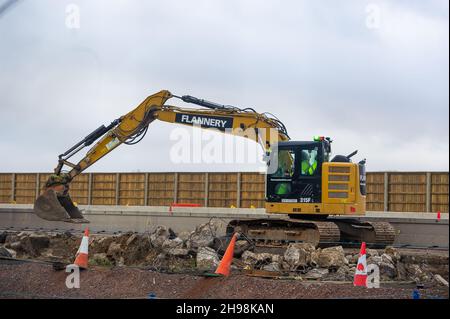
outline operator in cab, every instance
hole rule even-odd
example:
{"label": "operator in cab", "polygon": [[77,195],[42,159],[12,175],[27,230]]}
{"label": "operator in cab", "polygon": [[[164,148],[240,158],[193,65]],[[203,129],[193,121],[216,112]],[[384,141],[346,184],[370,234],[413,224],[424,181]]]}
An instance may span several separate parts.
{"label": "operator in cab", "polygon": [[317,152],[304,150],[301,153],[301,174],[303,175],[307,175],[311,176],[314,175],[318,165],[316,157],[317,157]]}

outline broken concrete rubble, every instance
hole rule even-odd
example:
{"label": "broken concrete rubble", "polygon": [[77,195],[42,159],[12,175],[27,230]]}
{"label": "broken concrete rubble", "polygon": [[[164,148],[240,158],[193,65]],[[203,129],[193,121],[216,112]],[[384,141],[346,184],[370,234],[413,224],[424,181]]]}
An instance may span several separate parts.
{"label": "broken concrete rubble", "polygon": [[142,236],[142,237],[135,240],[129,244],[124,247],[124,252],[122,255],[126,264],[133,264],[138,263],[145,258],[148,254],[152,247],[150,239],[146,236]]}
{"label": "broken concrete rubble", "polygon": [[382,254],[381,257],[381,261],[385,263],[388,263],[394,265],[395,263],[393,259],[390,255],[386,254]]}
{"label": "broken concrete rubble", "polygon": [[306,273],[305,277],[315,279],[319,279],[323,277],[324,276],[329,273],[329,270],[325,268],[315,268],[310,270]]}
{"label": "broken concrete rubble", "polygon": [[197,252],[196,261],[196,265],[198,270],[203,271],[212,271],[216,269],[219,263],[219,260],[217,252],[213,249],[209,247],[200,247]]}
{"label": "broken concrete rubble", "polygon": [[273,272],[280,272],[281,270],[280,264],[277,262],[272,262],[263,266],[262,265],[262,270]]}
{"label": "broken concrete rubble", "polygon": [[382,258],[379,256],[372,256],[367,258],[367,264],[373,264],[378,265],[382,262]]}
{"label": "broken concrete rubble", "polygon": [[[92,234],[90,238],[89,255],[91,264],[101,266],[118,266],[123,265],[142,266],[150,269],[180,271],[214,271],[230,239],[229,237],[216,237],[214,226],[208,223],[200,226],[191,233],[177,234],[163,226],[159,226],[152,232],[141,234],[128,233],[113,236]],[[270,253],[246,240],[237,240],[234,250],[242,250],[239,254],[235,254],[233,269],[253,269],[282,274],[289,273],[303,276],[307,278],[325,281],[352,280],[354,274],[358,256],[353,250],[345,250],[340,246],[316,249],[313,245],[302,243],[291,243],[285,248],[277,248],[276,253]],[[448,279],[448,255],[407,253],[392,247],[387,247],[383,250],[369,250],[368,264],[373,263],[379,267],[382,281],[401,280],[413,280],[419,283],[431,282],[441,285]],[[8,232],[4,238],[4,243],[0,245],[0,255],[22,258],[35,258],[47,260],[60,260],[71,264],[81,241],[81,234],[74,235],[70,233],[50,234],[39,232]]]}
{"label": "broken concrete rubble", "polygon": [[211,221],[211,222],[197,226],[195,230],[191,232],[186,242],[186,245],[188,249],[196,250],[201,247],[211,247],[213,244],[216,237],[217,230],[218,226],[215,222]]}
{"label": "broken concrete rubble", "polygon": [[284,259],[289,266],[289,270],[294,271],[300,269],[298,268],[306,269],[306,267],[310,266],[311,262],[311,255],[315,250],[314,245],[307,243],[290,243],[284,254]]}
{"label": "broken concrete rubble", "polygon": [[138,240],[138,236],[136,234],[132,234],[127,240],[126,242],[126,246],[128,246],[132,244],[137,240]]}
{"label": "broken concrete rubble", "polygon": [[384,251],[384,254],[389,255],[394,263],[400,261],[401,257],[401,256],[397,249],[391,246],[387,246]]}
{"label": "broken concrete rubble", "polygon": [[406,271],[411,279],[418,283],[429,281],[429,277],[427,273],[423,271],[419,265],[417,264],[413,264],[405,266],[406,270]]}
{"label": "broken concrete rubble", "polygon": [[167,251],[167,254],[171,256],[183,258],[188,256],[189,255],[189,251],[188,249],[180,248],[172,248]]}
{"label": "broken concrete rubble", "polygon": [[107,256],[113,259],[119,259],[122,253],[122,249],[120,244],[115,242],[112,242],[109,247],[106,254],[107,254]]}
{"label": "broken concrete rubble", "polygon": [[347,265],[348,265],[348,261],[345,257],[344,251],[342,246],[337,246],[335,247],[329,247],[321,250],[317,262],[318,266],[322,268],[328,268],[328,269],[332,268],[336,269],[342,266]]}
{"label": "broken concrete rubble", "polygon": [[244,264],[249,266],[252,268],[256,269],[260,269],[264,266],[269,264],[274,261],[272,261],[272,256],[274,255],[267,253],[254,253],[250,251],[245,251],[242,256],[241,258]]}
{"label": "broken concrete rubble", "polygon": [[382,280],[391,280],[398,277],[398,274],[396,266],[396,262],[393,257],[394,256],[394,252],[395,251],[391,250],[390,251],[393,255],[389,255],[385,253],[384,252],[381,256],[373,254],[372,256],[367,259],[367,264],[374,264],[378,266],[381,279]]}
{"label": "broken concrete rubble", "polygon": [[393,279],[397,277],[397,272],[396,268],[393,264],[384,262],[381,262],[379,265],[380,273],[382,281],[384,279]]}
{"label": "broken concrete rubble", "polygon": [[272,256],[272,260],[271,258],[272,262],[273,262],[281,264],[283,260],[283,256],[279,255],[275,255],[277,254],[273,255]]}
{"label": "broken concrete rubble", "polygon": [[185,232],[181,232],[178,234],[178,238],[182,239],[184,243],[185,242],[188,240],[191,233],[192,232],[188,232],[184,231]]}
{"label": "broken concrete rubble", "polygon": [[441,284],[447,287],[449,287],[449,285],[448,281],[443,278],[443,277],[438,274],[435,274],[434,277],[435,281],[436,281]]}
{"label": "broken concrete rubble", "polygon": [[18,233],[7,233],[7,235],[5,239],[4,244],[7,245],[11,243],[19,241],[20,239],[17,234]]}
{"label": "broken concrete rubble", "polygon": [[183,240],[177,237],[173,239],[167,239],[163,242],[162,247],[164,249],[179,248],[183,246]]}
{"label": "broken concrete rubble", "polygon": [[340,267],[336,269],[337,268],[332,268],[329,272],[322,277],[323,280],[332,281],[352,281],[355,271],[355,269],[350,267],[346,265],[344,265]]}
{"label": "broken concrete rubble", "polygon": [[11,253],[8,249],[4,247],[0,247],[0,257],[3,257],[12,258],[12,254]]}
{"label": "broken concrete rubble", "polygon": [[150,236],[150,240],[153,247],[158,248],[162,248],[162,246],[167,239],[169,239],[170,235],[169,229],[164,226],[157,226],[155,230]]}
{"label": "broken concrete rubble", "polygon": [[20,250],[21,250],[21,242],[17,241],[18,242],[13,242],[6,245],[6,247],[8,247],[17,251]]}
{"label": "broken concrete rubble", "polygon": [[366,248],[366,257],[369,258],[373,256],[379,256],[379,254],[377,250],[376,249],[372,249]]}

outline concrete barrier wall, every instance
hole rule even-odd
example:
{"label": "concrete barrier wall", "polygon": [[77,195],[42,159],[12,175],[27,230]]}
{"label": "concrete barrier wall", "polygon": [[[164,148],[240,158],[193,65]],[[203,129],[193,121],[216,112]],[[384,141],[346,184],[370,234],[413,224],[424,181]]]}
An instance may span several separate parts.
{"label": "concrete barrier wall", "polygon": [[[101,205],[87,206],[83,205],[79,207],[84,210],[86,216],[91,222],[88,226],[92,232],[104,232],[108,233],[133,231],[134,232],[151,232],[159,225],[164,225],[171,228],[177,232],[192,231],[198,225],[213,220],[218,227],[218,235],[224,235],[228,222],[233,219],[283,218],[283,216],[266,214],[264,209],[222,208],[192,208],[176,207],[172,209],[161,206],[119,206]],[[448,213],[442,213],[439,221],[432,214],[426,213],[402,212],[369,212],[364,216],[355,216],[354,218],[372,221],[389,221],[397,231],[395,245],[410,245],[424,247],[438,246],[448,248]],[[26,228],[34,230],[74,230],[82,232],[86,226],[85,224],[77,224],[58,222],[52,222],[40,219],[32,213],[32,205],[26,204],[0,204],[0,229],[19,230]],[[342,218],[338,216],[333,218]]]}

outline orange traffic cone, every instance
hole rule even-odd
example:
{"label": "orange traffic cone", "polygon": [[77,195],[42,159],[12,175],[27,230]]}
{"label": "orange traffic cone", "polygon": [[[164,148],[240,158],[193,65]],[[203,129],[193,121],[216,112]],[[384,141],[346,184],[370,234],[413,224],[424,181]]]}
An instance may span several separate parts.
{"label": "orange traffic cone", "polygon": [[366,244],[367,243],[363,242],[362,243],[359,256],[357,265],[354,278],[354,286],[360,286],[367,287],[367,272],[366,251]]}
{"label": "orange traffic cone", "polygon": [[88,267],[88,254],[89,236],[89,232],[88,228],[86,228],[79,248],[76,255],[76,260],[75,258],[74,264],[83,269],[87,269]]}
{"label": "orange traffic cone", "polygon": [[233,259],[235,244],[237,237],[237,233],[235,233],[232,238],[219,265],[214,273],[219,274],[224,276],[228,276],[230,273],[231,264]]}

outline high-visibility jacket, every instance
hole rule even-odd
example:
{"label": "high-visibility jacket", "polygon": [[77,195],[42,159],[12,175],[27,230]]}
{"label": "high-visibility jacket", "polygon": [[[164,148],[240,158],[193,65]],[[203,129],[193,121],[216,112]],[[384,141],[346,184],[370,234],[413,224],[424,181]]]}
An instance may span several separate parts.
{"label": "high-visibility jacket", "polygon": [[302,160],[301,166],[302,174],[305,175],[313,175],[317,167],[317,161],[314,161],[313,164],[310,164],[309,161],[305,160],[303,162]]}
{"label": "high-visibility jacket", "polygon": [[286,183],[281,183],[277,185],[276,185],[275,189],[275,193],[278,195],[285,195],[289,193],[290,193],[290,185]]}

